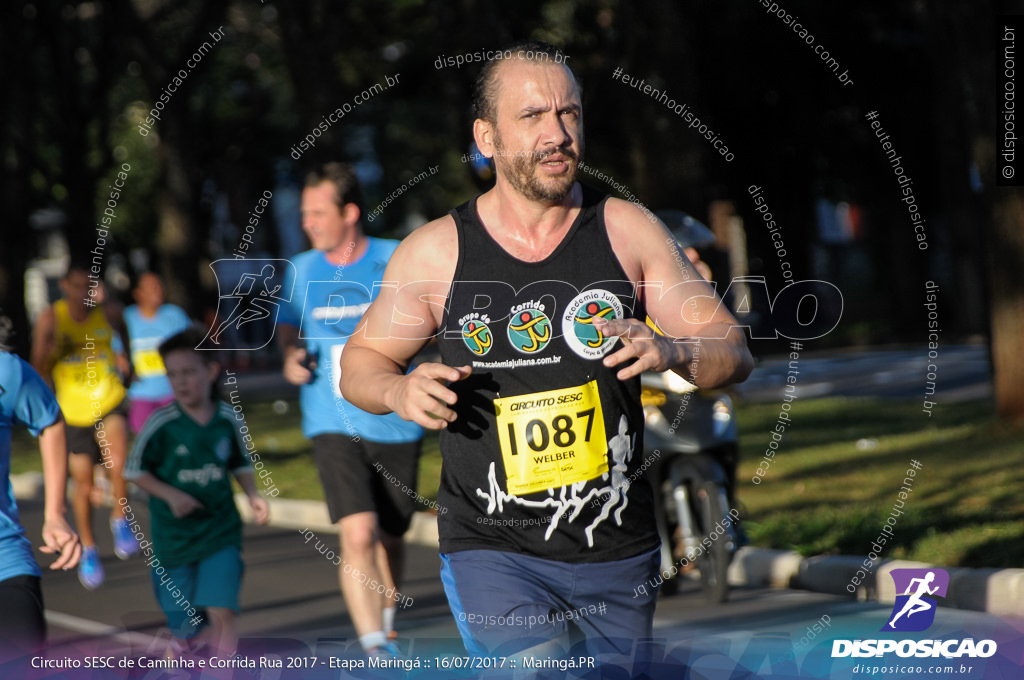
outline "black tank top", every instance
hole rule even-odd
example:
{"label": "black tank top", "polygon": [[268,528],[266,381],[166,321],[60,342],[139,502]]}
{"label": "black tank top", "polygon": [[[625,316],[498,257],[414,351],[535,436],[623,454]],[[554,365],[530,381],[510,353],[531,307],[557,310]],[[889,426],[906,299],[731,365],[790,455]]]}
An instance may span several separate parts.
{"label": "black tank top", "polygon": [[502,550],[573,563],[619,560],[653,549],[658,544],[652,492],[647,478],[637,470],[642,460],[643,419],[639,378],[621,382],[600,359],[621,346],[621,340],[603,338],[592,325],[593,317],[646,319],[633,285],[619,263],[608,240],[603,214],[607,197],[584,187],[582,209],[559,246],[542,262],[522,262],[505,251],[482,227],[474,199],[451,211],[457,225],[459,256],[438,339],[443,362],[449,366],[473,365],[472,376],[450,386],[458,395],[457,420],[439,433],[443,460],[438,502],[445,511],[439,517],[440,550],[444,553],[475,549]]}

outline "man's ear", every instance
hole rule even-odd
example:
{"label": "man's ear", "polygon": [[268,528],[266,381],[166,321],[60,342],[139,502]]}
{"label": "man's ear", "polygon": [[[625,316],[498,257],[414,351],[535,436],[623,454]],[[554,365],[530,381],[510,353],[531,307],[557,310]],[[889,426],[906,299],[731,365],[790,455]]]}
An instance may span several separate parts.
{"label": "man's ear", "polygon": [[494,126],[489,122],[479,118],[474,121],[473,131],[475,143],[481,154],[488,158],[493,158],[495,150],[494,143],[494,135],[495,131]]}
{"label": "man's ear", "polygon": [[341,211],[342,220],[347,224],[353,224],[357,223],[361,215],[361,209],[354,203],[345,203]]}

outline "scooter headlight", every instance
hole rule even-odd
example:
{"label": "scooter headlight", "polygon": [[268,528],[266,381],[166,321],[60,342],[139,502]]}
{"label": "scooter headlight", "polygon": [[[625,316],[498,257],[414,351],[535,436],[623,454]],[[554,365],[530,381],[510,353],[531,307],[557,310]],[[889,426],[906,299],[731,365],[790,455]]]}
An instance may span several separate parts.
{"label": "scooter headlight", "polygon": [[690,392],[698,389],[697,387],[680,376],[673,371],[666,371],[661,374],[667,388],[674,392],[682,394]]}
{"label": "scooter headlight", "polygon": [[732,420],[732,415],[733,407],[731,399],[728,395],[723,395],[713,403],[713,411],[712,415],[713,423],[713,432],[716,437],[720,437],[724,435]]}
{"label": "scooter headlight", "polygon": [[648,386],[642,387],[641,398],[645,420],[648,425],[654,425],[665,419],[658,407],[666,403],[667,397],[664,391]]}

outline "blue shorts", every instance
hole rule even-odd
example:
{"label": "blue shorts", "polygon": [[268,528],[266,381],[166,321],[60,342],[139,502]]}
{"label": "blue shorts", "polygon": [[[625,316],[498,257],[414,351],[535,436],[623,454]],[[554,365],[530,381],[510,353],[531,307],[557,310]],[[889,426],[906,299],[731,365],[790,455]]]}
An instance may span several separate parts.
{"label": "blue shorts", "polygon": [[[180,639],[189,639],[196,635],[205,623],[205,607],[229,608],[237,614],[239,610],[239,595],[244,568],[239,549],[234,546],[228,546],[202,560],[179,567],[165,569],[162,575],[155,569],[150,570],[156,598],[168,621],[168,627],[173,635]],[[190,617],[187,612],[194,608],[194,614]],[[177,597],[173,594],[176,590],[181,592]]]}
{"label": "blue shorts", "polygon": [[657,590],[641,595],[636,588],[655,576],[660,565],[660,547],[637,556],[617,561],[575,564],[492,550],[473,550],[442,554],[442,582],[460,633],[469,654],[480,657],[511,654],[557,639],[566,651],[583,641],[589,654],[629,654],[636,638],[651,637]]}

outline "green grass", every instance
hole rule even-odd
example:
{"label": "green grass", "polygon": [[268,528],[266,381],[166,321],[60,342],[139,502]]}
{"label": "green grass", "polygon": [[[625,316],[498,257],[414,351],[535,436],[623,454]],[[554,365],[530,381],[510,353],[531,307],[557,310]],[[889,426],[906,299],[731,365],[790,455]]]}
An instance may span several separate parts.
{"label": "green grass", "polygon": [[989,402],[974,402],[943,407],[930,418],[921,411],[920,402],[837,399],[794,401],[792,423],[760,486],[750,481],[764,454],[779,411],[779,404],[749,405],[739,409],[742,455],[739,497],[747,508],[747,528],[755,545],[795,550],[805,555],[837,553],[865,555],[890,514],[912,458],[924,465],[917,475],[882,556],[966,567],[1021,567],[1024,557],[1024,431],[994,420]]}
{"label": "green grass", "polygon": [[[311,443],[301,433],[301,414],[297,401],[287,402],[287,410],[283,413],[275,412],[272,402],[246,402],[244,414],[246,422],[254,436],[255,451],[270,472],[270,477],[280,490],[280,497],[289,498],[323,500],[323,493],[312,457]],[[435,500],[441,464],[437,435],[432,432],[424,440],[417,491],[426,499]],[[12,474],[41,470],[41,462],[36,442],[23,427],[14,430],[12,441]]]}
{"label": "green grass", "polygon": [[[920,560],[948,566],[991,567],[1024,567],[1024,430],[994,420],[988,401],[938,407],[931,418],[922,413],[919,401],[830,399],[796,400],[790,415],[792,422],[760,486],[750,481],[765,451],[779,410],[779,404],[739,405],[741,452],[739,497],[745,508],[745,524],[755,546],[798,550],[802,554],[866,554],[891,511],[912,458],[923,463],[882,557]],[[298,404],[290,401],[286,413],[276,413],[270,403],[247,403],[245,414],[259,452],[284,497],[322,499],[322,492],[312,460],[310,444],[301,434]],[[425,499],[435,499],[441,463],[436,434],[425,439],[418,490]],[[12,468],[14,473],[41,469],[35,441],[22,430],[14,432]]]}

